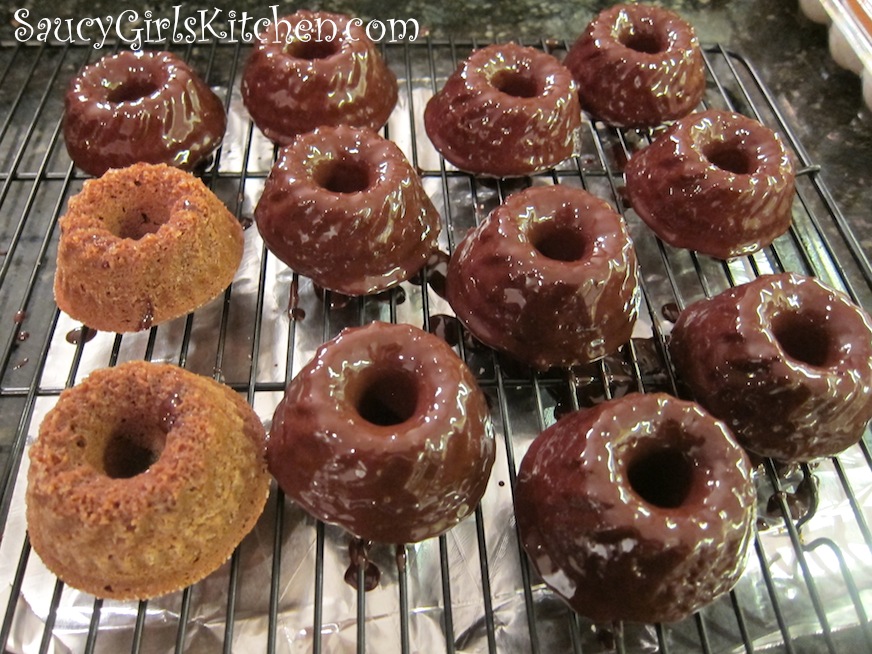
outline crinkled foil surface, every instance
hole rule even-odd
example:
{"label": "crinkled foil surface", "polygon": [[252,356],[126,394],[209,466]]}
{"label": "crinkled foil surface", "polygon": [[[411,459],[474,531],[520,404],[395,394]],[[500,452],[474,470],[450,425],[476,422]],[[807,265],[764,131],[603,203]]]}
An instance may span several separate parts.
{"label": "crinkled foil surface", "polygon": [[[498,455],[481,509],[444,536],[399,549],[376,543],[369,549],[368,577],[379,576],[375,589],[360,593],[345,579],[358,576],[349,554],[350,537],[338,527],[319,525],[274,489],[260,522],[227,564],[191,589],[141,603],[102,601],[59,584],[26,545],[23,501],[27,464],[25,447],[0,548],[0,586],[11,652],[325,652],[481,652],[696,652],[869,651],[872,647],[872,576],[870,527],[872,475],[868,445],[853,447],[838,458],[806,466],[784,467],[758,462],[759,524],[745,573],[734,591],[685,621],[671,625],[592,624],[571,614],[531,571],[519,548],[512,508],[512,481],[531,439],[563,413],[635,390],[685,392],[671,377],[663,349],[676,313],[690,302],[766,272],[784,269],[815,274],[841,288],[864,288],[838,247],[827,249],[832,211],[808,175],[800,175],[793,230],[764,252],[726,264],[662,246],[622,201],[623,166],[629,153],[645,145],[650,133],[619,132],[585,120],[581,154],[551,172],[515,181],[475,180],[444,165],[424,133],[421,115],[427,100],[472,46],[422,42],[384,48],[400,83],[400,100],[385,130],[416,166],[445,223],[439,246],[446,253],[506,195],[532,184],[580,184],[624,212],[639,253],[643,282],[642,316],[631,343],[599,364],[536,375],[465,338],[453,339],[452,311],[441,295],[442,262],[391,292],[359,300],[321,293],[266,252],[255,226],[247,227],[244,260],[228,293],[189,317],[121,338],[104,332],[77,346],[79,324],[52,312],[53,245],[36,282],[43,291],[22,326],[31,330],[4,382],[4,388],[19,389],[33,411],[21,430],[29,444],[60,390],[98,368],[131,359],[173,362],[226,382],[248,397],[267,426],[286,382],[309,360],[317,346],[346,327],[378,319],[405,322],[444,334],[468,362],[488,396],[496,427]],[[238,93],[246,48],[197,46],[182,52],[229,104],[229,127],[216,172],[207,169],[203,177],[241,220],[248,225],[274,156],[274,148],[250,123]],[[10,185],[19,215],[42,210],[48,235],[67,198],[82,186],[55,134],[63,85],[93,51],[44,54],[58,71],[18,169],[36,169],[45,160],[50,174]],[[786,128],[744,60],[714,47],[707,52],[710,85],[705,104],[756,115],[782,133]],[[562,44],[535,43],[563,55]],[[35,188],[35,209],[25,200]],[[38,334],[44,334],[46,348],[39,351]]]}

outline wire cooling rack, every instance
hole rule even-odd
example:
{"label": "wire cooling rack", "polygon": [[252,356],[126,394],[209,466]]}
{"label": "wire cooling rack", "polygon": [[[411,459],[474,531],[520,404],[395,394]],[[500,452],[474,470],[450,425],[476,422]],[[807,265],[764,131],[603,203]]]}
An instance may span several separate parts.
{"label": "wire cooling rack", "polygon": [[[726,263],[669,247],[656,240],[623,200],[623,163],[659,131],[619,131],[585,120],[582,154],[547,173],[515,181],[477,180],[444,164],[426,137],[421,118],[425,102],[477,43],[429,42],[383,45],[383,52],[400,81],[400,101],[383,133],[402,147],[445,220],[440,245],[444,254],[509,194],[530,185],[561,183],[584,187],[622,211],[634,237],[642,269],[642,316],[632,340],[617,353],[593,365],[540,375],[500,357],[462,333],[441,293],[447,256],[437,257],[413,280],[378,296],[355,300],[321,292],[268,254],[250,220],[275,154],[275,149],[250,123],[239,96],[239,81],[248,46],[201,43],[179,51],[224,99],[230,116],[225,144],[200,175],[247,227],[244,261],[234,282],[222,297],[189,316],[140,333],[121,336],[91,331],[58,312],[51,295],[59,216],[85,179],[69,162],[61,138],[62,94],[71,76],[104,53],[87,47],[0,45],[0,441],[3,458],[0,501],[0,641],[7,652],[361,652],[834,652],[872,650],[868,612],[872,602],[870,507],[872,471],[868,437],[838,457],[809,465],[782,467],[769,460],[758,462],[759,519],[747,570],[734,590],[683,622],[671,625],[593,624],[572,614],[535,576],[519,546],[511,509],[516,468],[533,437],[568,411],[633,391],[683,392],[663,354],[673,320],[686,304],[767,272],[787,270],[819,276],[868,309],[872,306],[872,268],[805,150],[752,66],[742,57],[716,46],[705,49],[709,85],[704,104],[749,114],[781,132],[800,166],[792,230],[761,253]],[[136,358],[172,362],[227,383],[246,397],[267,424],[286,384],[321,344],[345,327],[378,319],[411,323],[445,337],[468,362],[489,399],[498,437],[498,456],[487,491],[475,515],[437,539],[397,548],[353,542],[341,529],[315,522],[274,489],[262,519],[225,566],[192,588],[146,602],[101,601],[66,587],[47,572],[29,546],[22,516],[27,447],[59,393],[95,369]],[[545,40],[530,44],[562,56],[567,44]]]}

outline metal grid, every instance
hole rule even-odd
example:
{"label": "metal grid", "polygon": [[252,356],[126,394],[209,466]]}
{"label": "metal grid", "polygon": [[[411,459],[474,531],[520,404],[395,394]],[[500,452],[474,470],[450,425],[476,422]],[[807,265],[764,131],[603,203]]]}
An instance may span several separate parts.
{"label": "metal grid", "polygon": [[[869,501],[872,473],[869,437],[839,457],[810,466],[783,467],[761,460],[756,476],[761,514],[747,571],[733,592],[676,625],[594,625],[570,612],[538,581],[518,546],[511,513],[514,472],[532,438],[563,413],[629,392],[660,390],[687,395],[669,368],[665,345],[676,313],[689,303],[769,271],[790,270],[819,276],[868,309],[872,306],[872,268],[790,125],[749,63],[721,47],[706,48],[709,88],[704,103],[749,114],[781,132],[800,168],[792,231],[761,253],[727,263],[671,248],[657,241],[622,200],[622,164],[657,132],[619,131],[585,120],[583,153],[546,174],[515,181],[476,180],[445,165],[424,135],[421,116],[424,103],[477,43],[431,42],[382,46],[400,81],[400,101],[385,130],[416,166],[445,223],[441,244],[446,253],[506,195],[528,185],[562,183],[583,187],[611,202],[627,219],[642,265],[643,317],[632,340],[620,352],[590,366],[540,375],[498,356],[460,333],[440,292],[444,260],[428,267],[414,280],[379,296],[352,300],[318,291],[267,253],[254,228],[246,231],[246,254],[238,277],[222,298],[186,318],[133,335],[94,334],[60,314],[51,299],[58,218],[85,178],[70,164],[60,137],[63,89],[78,68],[104,54],[82,46],[0,46],[0,381],[2,468],[0,573],[4,580],[0,640],[6,651],[221,651],[584,652],[872,651]],[[59,393],[93,369],[133,358],[170,361],[222,380],[243,394],[267,422],[284,386],[318,345],[346,327],[376,319],[408,322],[444,335],[469,363],[490,401],[498,436],[498,457],[486,495],[474,516],[438,539],[389,551],[376,543],[365,557],[349,557],[347,534],[305,516],[275,489],[262,520],[225,567],[200,584],[162,599],[129,604],[86,598],[42,573],[22,528],[21,492],[27,445]],[[179,51],[224,96],[230,119],[224,147],[201,173],[208,184],[247,225],[276,151],[248,121],[237,91],[247,46],[215,44],[189,46]],[[543,40],[532,45],[561,55],[567,44]],[[368,593],[360,589],[376,570],[382,581]]]}

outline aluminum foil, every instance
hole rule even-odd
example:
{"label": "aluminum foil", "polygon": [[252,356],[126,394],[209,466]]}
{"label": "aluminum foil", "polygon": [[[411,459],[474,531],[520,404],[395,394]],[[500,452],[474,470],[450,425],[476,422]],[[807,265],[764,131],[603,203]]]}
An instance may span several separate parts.
{"label": "aluminum foil", "polygon": [[[442,537],[399,549],[376,543],[368,549],[366,574],[378,580],[371,591],[357,592],[350,536],[335,526],[321,526],[274,490],[263,516],[229,563],[190,589],[144,602],[101,601],[58,583],[26,545],[23,501],[27,467],[26,451],[17,479],[0,550],[0,605],[11,608],[9,652],[94,652],[264,651],[270,643],[276,652],[355,652],[361,638],[370,652],[471,652],[658,651],[663,644],[672,652],[742,652],[783,651],[786,638],[800,651],[822,651],[829,640],[836,649],[871,646],[867,615],[872,609],[869,524],[872,514],[872,473],[867,448],[853,447],[838,458],[806,467],[777,467],[761,461],[756,473],[759,496],[757,536],[744,574],[734,591],[687,620],[673,625],[596,625],[573,615],[530,571],[518,544],[512,508],[512,480],[531,439],[565,412],[635,390],[675,390],[662,349],[677,311],[691,301],[781,266],[841,283],[840,267],[819,246],[808,205],[798,203],[794,233],[779,240],[773,250],[725,264],[661,246],[631,211],[625,213],[639,253],[644,283],[642,316],[629,346],[593,366],[536,375],[467,339],[451,340],[476,374],[489,399],[497,431],[498,455],[480,510]],[[407,282],[395,291],[360,300],[322,293],[267,253],[254,227],[247,228],[244,260],[228,293],[189,317],[121,338],[102,332],[81,347],[74,344],[80,325],[61,314],[54,330],[26,435],[30,443],[61,388],[98,368],[134,358],[173,362],[232,385],[249,398],[267,427],[284,385],[312,355],[317,346],[347,326],[378,319],[405,322],[452,335],[451,309],[440,294],[440,263],[427,270],[427,284]],[[552,173],[514,182],[476,181],[443,166],[424,133],[421,114],[425,102],[451,71],[462,48],[421,46],[387,49],[389,61],[400,79],[400,101],[385,131],[421,171],[425,187],[445,220],[440,246],[446,253],[507,194],[530,184],[581,184],[620,208],[621,172],[627,149],[644,146],[646,134],[620,134],[586,121],[582,155]],[[205,175],[215,191],[245,223],[250,219],[275,153],[273,147],[250,123],[238,95],[238,82],[216,90],[223,98],[231,87],[230,118],[218,176]],[[706,102],[720,107],[733,104],[731,67],[718,59],[713,68],[727,77],[723,90],[714,86]]]}

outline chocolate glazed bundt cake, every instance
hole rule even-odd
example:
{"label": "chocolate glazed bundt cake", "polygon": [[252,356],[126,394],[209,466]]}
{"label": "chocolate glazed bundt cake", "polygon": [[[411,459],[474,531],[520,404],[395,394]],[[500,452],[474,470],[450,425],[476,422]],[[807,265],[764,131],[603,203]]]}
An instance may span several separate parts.
{"label": "chocolate glazed bundt cake", "polygon": [[205,160],[222,142],[226,127],[226,116],[223,103],[186,63],[169,52],[123,51],[86,67],[73,79],[65,96],[64,133],[65,144],[74,163],[87,173],[97,177],[112,168],[123,168],[138,162],[162,163],[189,170]]}
{"label": "chocolate glazed bundt cake", "polygon": [[323,345],[291,382],[275,412],[268,443],[268,467],[286,494],[316,518],[341,526],[361,539],[396,544],[416,542],[441,534],[472,513],[484,493],[495,456],[495,444],[486,402],[469,369],[443,340],[409,325],[374,322],[362,327],[345,329],[339,336]]}
{"label": "chocolate glazed bundt cake", "polygon": [[519,468],[515,493],[515,510],[521,541],[532,563],[547,585],[581,615],[602,624],[620,620],[651,623],[679,621],[732,588],[742,573],[753,534],[756,494],[747,457],[726,426],[695,404],[659,393],[632,394],[565,416],[534,439]]}

